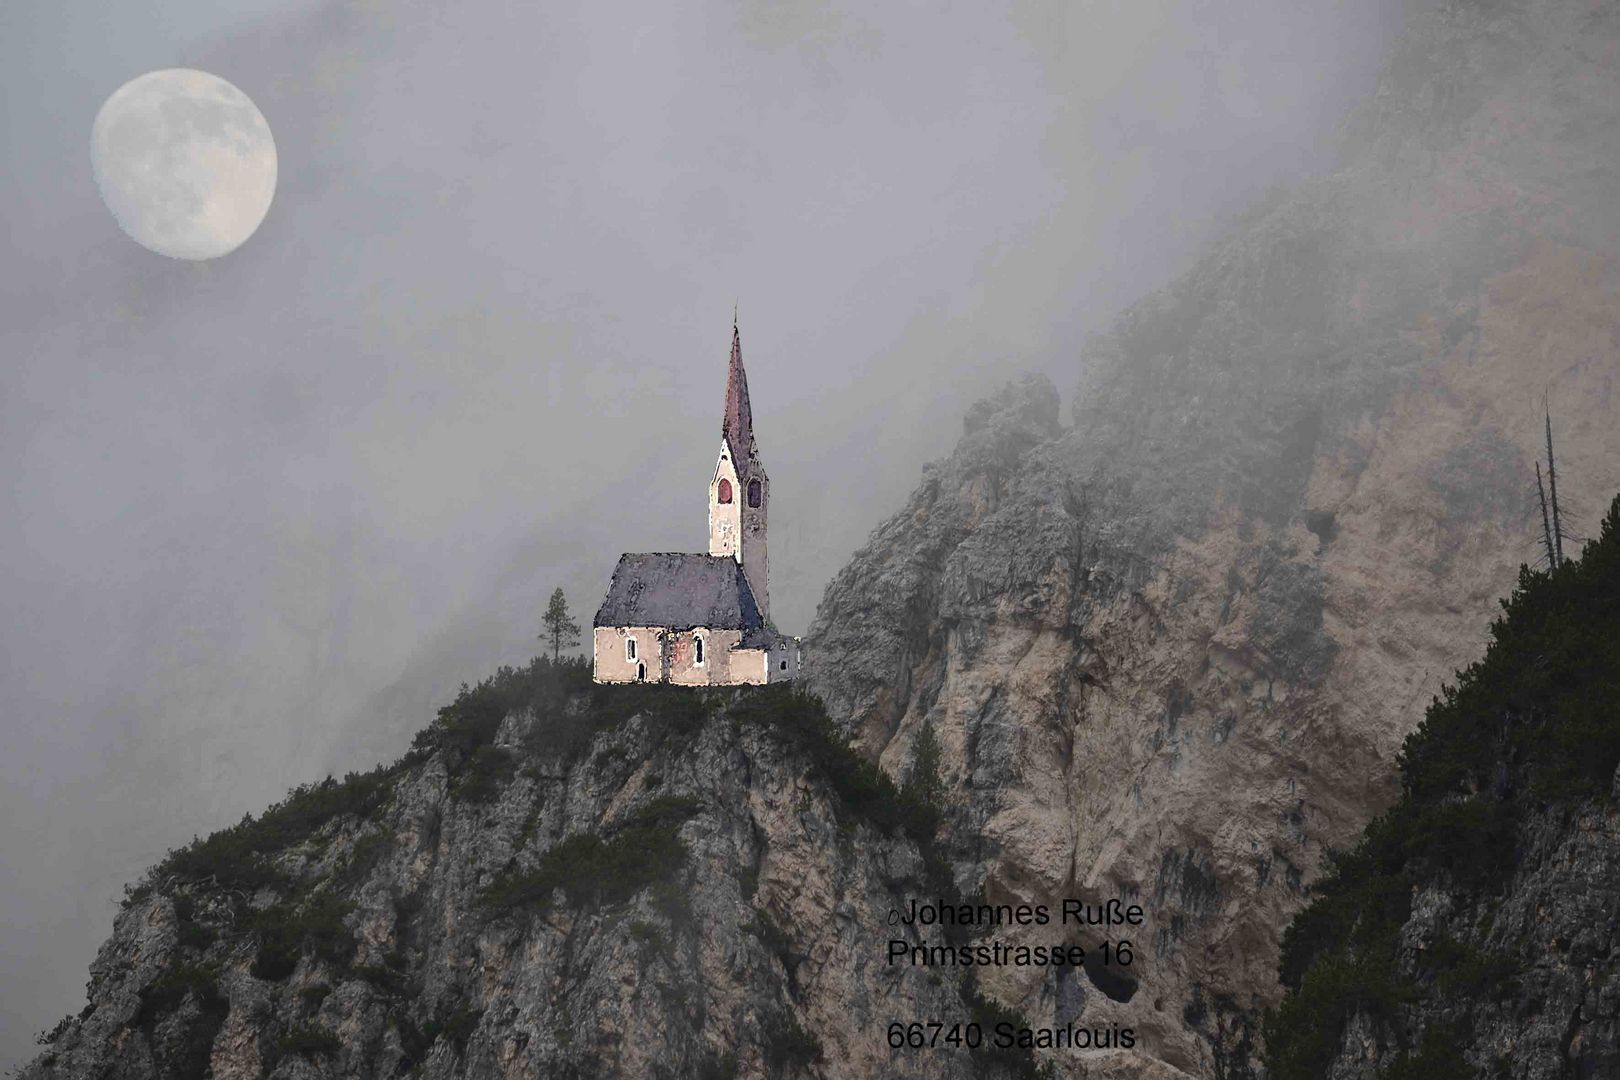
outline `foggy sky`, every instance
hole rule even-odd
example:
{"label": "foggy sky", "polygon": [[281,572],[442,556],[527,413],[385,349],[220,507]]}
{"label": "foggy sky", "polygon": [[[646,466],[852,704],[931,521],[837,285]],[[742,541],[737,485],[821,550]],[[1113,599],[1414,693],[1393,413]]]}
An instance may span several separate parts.
{"label": "foggy sky", "polygon": [[[31,1035],[82,1004],[86,966],[109,929],[119,888],[170,847],[260,808],[296,782],[397,755],[457,684],[533,654],[543,600],[560,583],[587,625],[621,550],[703,550],[733,302],[738,302],[759,444],[772,478],[772,609],[783,631],[803,632],[826,580],[956,438],[964,405],[1013,374],[1036,368],[1073,387],[1081,342],[1123,305],[1170,279],[1247,202],[1330,162],[1335,126],[1370,86],[1402,4],[1314,0],[644,5],[220,0],[22,0],[0,7],[0,224],[0,457],[5,483],[0,525],[0,732],[0,1068],[31,1052]],[[122,236],[96,194],[88,160],[89,125],[104,98],[134,75],[165,66],[199,66],[250,94],[272,126],[281,181],[267,219],[246,246],[214,263],[167,261]]]}

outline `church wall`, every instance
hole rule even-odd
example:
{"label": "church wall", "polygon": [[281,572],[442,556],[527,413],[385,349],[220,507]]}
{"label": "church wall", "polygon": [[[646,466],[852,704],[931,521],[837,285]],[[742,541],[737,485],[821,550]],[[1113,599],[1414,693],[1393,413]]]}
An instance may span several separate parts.
{"label": "church wall", "polygon": [[765,649],[744,649],[738,648],[731,653],[730,683],[734,685],[745,684],[756,685],[768,682],[767,655]]}
{"label": "church wall", "polygon": [[[757,461],[748,468],[743,469],[740,477],[741,499],[740,540],[742,565],[762,616],[769,621],[768,553],[767,548],[767,521],[769,490],[769,482]],[[747,492],[750,484],[756,482],[760,485],[760,505],[756,508],[749,505]]]}
{"label": "church wall", "polygon": [[793,681],[798,677],[801,654],[798,638],[790,638],[771,650],[766,660],[767,668],[767,681],[771,683]]}
{"label": "church wall", "polygon": [[[699,628],[692,631],[680,631],[672,634],[671,647],[670,682],[683,685],[724,685],[732,682],[733,651],[741,640],[741,632],[736,630],[715,630]],[[696,664],[694,635],[701,633],[705,638],[705,659],[702,665]]]}
{"label": "church wall", "polygon": [[[658,682],[664,674],[663,646],[661,641],[662,630],[654,627],[595,627],[593,635],[593,679],[602,683],[636,682],[638,662],[647,664],[647,682]],[[627,659],[625,641],[632,636],[637,639],[637,660]]]}
{"label": "church wall", "polygon": [[[709,554],[714,555],[728,555],[736,557],[741,539],[741,511],[746,494],[741,488],[735,463],[731,459],[729,447],[722,439],[722,449],[709,489]],[[722,480],[731,486],[732,496],[731,503],[719,503],[719,491]]]}

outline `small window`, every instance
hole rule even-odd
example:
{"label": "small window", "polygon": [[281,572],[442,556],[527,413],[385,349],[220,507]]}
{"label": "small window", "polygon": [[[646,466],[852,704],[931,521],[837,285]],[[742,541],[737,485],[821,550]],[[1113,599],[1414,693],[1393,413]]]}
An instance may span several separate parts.
{"label": "small window", "polygon": [[718,488],[718,502],[721,504],[730,504],[733,500],[733,495],[732,486],[729,480],[722,478],[719,483]]}
{"label": "small window", "polygon": [[695,651],[695,665],[703,665],[705,661],[705,645],[704,638],[700,635],[694,635]]}
{"label": "small window", "polygon": [[760,481],[756,480],[749,481],[747,491],[748,505],[752,508],[759,508],[761,504],[762,490]]}
{"label": "small window", "polygon": [[780,670],[785,671],[788,669],[788,663],[785,659],[780,662]]}
{"label": "small window", "polygon": [[625,653],[627,661],[635,661],[637,658],[637,643],[635,637],[627,637],[625,644]]}

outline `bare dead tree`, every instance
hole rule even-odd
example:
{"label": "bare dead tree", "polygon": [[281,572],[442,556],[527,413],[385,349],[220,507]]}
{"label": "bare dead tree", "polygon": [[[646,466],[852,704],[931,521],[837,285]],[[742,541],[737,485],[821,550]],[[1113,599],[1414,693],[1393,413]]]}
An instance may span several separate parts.
{"label": "bare dead tree", "polygon": [[1558,497],[1555,460],[1550,419],[1550,409],[1544,398],[1544,410],[1548,473],[1548,484],[1550,499],[1553,547],[1556,554],[1555,568],[1563,564],[1564,558],[1562,543],[1564,537]]}
{"label": "bare dead tree", "polygon": [[1543,480],[1540,463],[1535,465],[1537,485],[1544,531],[1544,544],[1549,568],[1556,569],[1558,562],[1549,514],[1548,502]]}

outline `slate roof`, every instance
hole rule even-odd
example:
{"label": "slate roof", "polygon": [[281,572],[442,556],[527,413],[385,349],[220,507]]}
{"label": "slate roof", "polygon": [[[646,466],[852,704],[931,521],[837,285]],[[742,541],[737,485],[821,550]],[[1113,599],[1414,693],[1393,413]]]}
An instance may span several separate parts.
{"label": "slate roof", "polygon": [[746,649],[759,649],[767,651],[791,643],[794,639],[764,626],[747,630],[742,635],[739,646]]}
{"label": "slate roof", "polygon": [[670,553],[634,553],[622,555],[612,577],[608,592],[594,619],[593,626],[650,626],[680,630],[702,627],[748,631],[763,628],[764,622],[741,566],[729,555]]}

